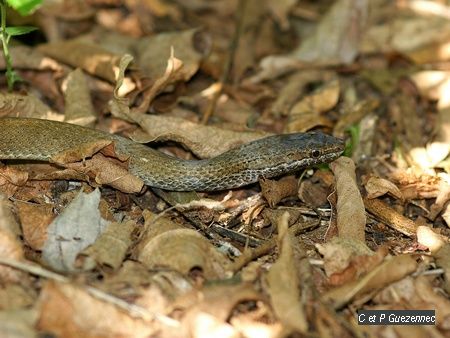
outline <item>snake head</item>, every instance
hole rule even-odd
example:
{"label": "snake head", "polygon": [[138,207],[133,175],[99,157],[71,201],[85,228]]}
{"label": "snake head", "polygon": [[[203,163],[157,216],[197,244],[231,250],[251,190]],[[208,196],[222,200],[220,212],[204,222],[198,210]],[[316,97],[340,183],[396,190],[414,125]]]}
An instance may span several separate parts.
{"label": "snake head", "polygon": [[247,169],[250,171],[256,171],[259,176],[264,176],[269,178],[293,172],[297,170],[318,164],[331,162],[342,154],[345,146],[343,140],[334,137],[320,132],[311,132],[307,133],[299,133],[270,136],[250,143],[243,146],[239,149],[239,154],[247,153]]}

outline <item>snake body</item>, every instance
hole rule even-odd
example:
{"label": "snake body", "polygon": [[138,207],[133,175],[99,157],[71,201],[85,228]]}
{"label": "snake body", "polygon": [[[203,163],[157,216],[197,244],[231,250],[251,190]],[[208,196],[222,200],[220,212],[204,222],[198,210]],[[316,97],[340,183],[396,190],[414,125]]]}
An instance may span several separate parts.
{"label": "snake body", "polygon": [[262,177],[270,178],[292,172],[312,165],[329,162],[340,156],[344,149],[343,140],[318,132],[288,134],[271,136],[242,145],[213,158],[202,160],[186,160],[175,158],[123,137],[76,125],[60,122],[27,118],[0,118],[0,159],[51,161],[58,154],[98,140],[109,140],[114,142],[116,153],[129,157],[129,171],[143,180],[146,185],[173,191],[209,191],[230,189],[256,182]]}

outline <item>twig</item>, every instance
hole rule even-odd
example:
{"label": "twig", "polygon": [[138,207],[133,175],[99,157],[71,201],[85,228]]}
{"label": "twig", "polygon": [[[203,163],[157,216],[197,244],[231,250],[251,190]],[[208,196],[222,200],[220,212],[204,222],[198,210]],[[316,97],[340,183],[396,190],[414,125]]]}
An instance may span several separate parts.
{"label": "twig", "polygon": [[240,0],[238,5],[237,12],[237,20],[236,29],[227,54],[223,71],[220,79],[217,85],[218,88],[215,90],[213,95],[203,115],[201,122],[203,124],[207,124],[215,109],[219,98],[223,91],[224,86],[228,81],[231,68],[232,64],[241,34],[242,30],[244,14],[246,8],[247,0]]}
{"label": "twig", "polygon": [[[114,305],[128,312],[133,317],[140,318],[144,320],[151,320],[153,319],[158,321],[165,325],[173,327],[179,327],[180,323],[177,321],[167,316],[154,313],[149,311],[143,307],[133,304],[131,304],[121,299],[106,293],[103,291],[91,286],[82,285],[82,287],[90,294],[96,298]],[[37,276],[53,280],[62,283],[71,283],[70,279],[66,277],[45,269],[37,265],[1,257],[0,258],[0,264],[15,268],[16,269],[24,271]]]}

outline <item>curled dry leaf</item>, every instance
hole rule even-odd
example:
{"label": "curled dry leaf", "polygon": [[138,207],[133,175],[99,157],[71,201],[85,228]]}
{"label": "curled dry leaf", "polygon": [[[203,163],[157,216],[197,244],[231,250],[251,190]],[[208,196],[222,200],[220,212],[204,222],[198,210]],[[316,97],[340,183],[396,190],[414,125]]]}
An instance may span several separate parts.
{"label": "curled dry leaf", "polygon": [[[99,140],[92,142],[87,142],[75,148],[61,152],[51,158],[51,162],[56,163],[69,169],[75,171],[79,174],[84,174],[90,177],[95,177],[95,182],[101,185],[109,185],[118,189],[126,193],[136,193],[141,191],[144,185],[141,179],[129,173],[125,166],[124,162],[127,158],[122,155],[115,152],[111,140]],[[111,158],[106,158],[103,154],[116,157],[117,161]],[[100,151],[102,154],[95,154]]]}
{"label": "curled dry leaf", "polygon": [[[86,249],[81,252],[77,257],[75,265],[85,271],[92,269],[98,266],[111,268],[115,270],[120,267],[124,259],[128,249],[131,244],[131,233],[136,227],[136,222],[132,220],[124,223],[114,222],[109,224],[95,242]],[[110,249],[114,247],[114,251]]]}
{"label": "curled dry leaf", "polygon": [[142,247],[138,255],[138,260],[151,269],[158,267],[163,267],[170,268],[186,275],[194,268],[201,268],[206,279],[219,279],[225,277],[230,261],[222,254],[205,238],[196,231],[187,229],[179,229],[167,231],[152,238],[146,243]]}
{"label": "curled dry leaf", "polygon": [[268,290],[274,310],[278,317],[286,326],[299,332],[305,332],[309,329],[305,311],[303,305],[300,301],[298,270],[297,261],[295,255],[295,248],[293,247],[294,239],[292,235],[289,231],[288,224],[289,215],[286,211],[280,218],[277,223],[278,231],[278,244],[280,253],[278,259],[271,267],[267,275]]}
{"label": "curled dry leaf", "polygon": [[315,70],[303,70],[297,72],[293,75],[287,78],[285,83],[277,94],[275,101],[270,108],[270,112],[276,116],[280,115],[287,116],[292,107],[302,94],[308,84],[320,81],[320,80],[325,81],[332,73],[323,72]]}
{"label": "curled dry leaf", "polygon": [[352,281],[364,274],[370,271],[381,263],[386,256],[389,252],[387,247],[381,247],[374,253],[371,252],[366,255],[364,255],[359,252],[355,252],[355,256],[349,258],[349,263],[347,267],[342,271],[332,274],[329,279],[329,285],[341,285],[347,282]]}
{"label": "curled dry leaf", "polygon": [[348,238],[365,243],[365,230],[366,220],[364,204],[358,187],[356,182],[355,165],[351,159],[346,157],[342,157],[329,164],[336,178],[336,189],[338,198],[337,205],[337,225],[339,233],[339,237],[344,238]]}
{"label": "curled dry leaf", "polygon": [[386,179],[381,178],[373,176],[371,176],[365,184],[365,188],[367,192],[367,198],[372,199],[383,195],[389,193],[398,199],[403,200],[403,196],[399,188],[392,182]]}
{"label": "curled dry leaf", "polygon": [[95,181],[98,185],[108,185],[125,193],[139,193],[142,189],[144,185],[143,181],[139,178],[129,173],[127,169],[123,167],[123,163],[119,161],[115,161],[100,154],[96,154],[91,159],[80,162],[66,164],[65,167],[74,170],[79,174],[86,174],[90,177],[94,177]]}
{"label": "curled dry leaf", "polygon": [[418,172],[413,170],[403,171],[398,170],[393,173],[390,177],[392,181],[396,182],[405,200],[418,199],[423,199],[436,198],[439,193],[441,185],[444,183],[441,178],[433,175],[428,175],[423,173],[423,171]]}
{"label": "curled dry leaf", "polygon": [[148,111],[150,104],[156,96],[166,88],[172,84],[180,80],[184,79],[184,75],[183,71],[184,69],[182,61],[176,58],[173,54],[173,47],[171,50],[171,54],[167,62],[167,66],[165,71],[162,76],[157,79],[150,88],[143,93],[143,98],[141,103],[139,107],[133,108],[133,112],[143,114]]}
{"label": "curled dry leaf", "polygon": [[[316,247],[324,259],[324,268],[327,275],[328,276],[343,274],[345,270],[349,268],[349,267],[355,259],[365,259],[369,260],[374,253],[365,245],[365,243],[351,238],[343,237],[335,237],[330,241],[323,244],[316,244]],[[355,271],[355,275],[357,273],[359,274],[365,270]]]}
{"label": "curled dry leaf", "polygon": [[332,127],[332,123],[325,117],[320,114],[331,109],[336,105],[339,99],[340,89],[339,80],[334,79],[324,85],[312,94],[308,95],[292,107],[289,113],[289,121],[286,127],[286,131],[291,132],[303,132],[318,126],[325,126]]}
{"label": "curled dry leaf", "polygon": [[166,66],[166,62],[169,58],[171,53],[172,48],[174,51],[174,55],[183,62],[183,67],[182,74],[179,74],[179,79],[185,81],[189,80],[198,70],[201,60],[210,52],[211,44],[209,35],[203,31],[198,29],[191,29],[179,32],[163,33],[143,38],[135,45],[137,63],[147,76],[154,79],[159,77],[165,72]]}
{"label": "curled dry leaf", "polygon": [[417,239],[418,243],[428,248],[432,253],[436,253],[438,251],[445,245],[446,245],[446,241],[444,237],[440,235],[433,231],[430,227],[424,226],[418,226],[417,229]]}
{"label": "curled dry leaf", "polygon": [[381,289],[387,285],[399,280],[408,275],[416,270],[417,264],[414,258],[408,255],[401,255],[393,257],[387,257],[384,262],[368,273],[359,279],[335,288],[321,295],[322,300],[331,304],[336,309],[340,308],[357,297],[374,290]]}
{"label": "curled dry leaf", "polygon": [[[446,211],[449,207],[448,203],[450,199],[450,184],[443,180],[442,184],[439,185],[439,191],[435,201],[431,206],[430,208],[430,212],[428,216],[428,218],[434,221],[439,214],[445,209]],[[448,226],[447,218],[443,214],[444,221],[446,221]]]}
{"label": "curled dry leaf", "polygon": [[[308,36],[297,49],[288,55],[276,56],[271,55],[263,59],[260,63],[261,72],[253,77],[250,81],[254,83],[277,77],[295,69],[302,68],[311,68],[311,63],[318,64],[334,64],[351,63],[357,55],[359,51],[359,44],[363,36],[364,29],[367,21],[368,5],[368,1],[341,0],[334,3],[334,4],[323,17],[313,33]],[[328,41],[324,45],[323,41]]]}

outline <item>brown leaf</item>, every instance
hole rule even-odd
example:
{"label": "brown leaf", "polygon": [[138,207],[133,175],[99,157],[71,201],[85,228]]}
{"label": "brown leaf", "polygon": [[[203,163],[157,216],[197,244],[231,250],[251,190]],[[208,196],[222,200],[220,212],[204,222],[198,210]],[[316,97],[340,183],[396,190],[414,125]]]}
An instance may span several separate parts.
{"label": "brown leaf", "polygon": [[351,159],[346,157],[341,157],[329,165],[335,175],[336,179],[336,189],[338,198],[337,205],[337,225],[339,232],[339,237],[344,238],[344,237],[356,240],[358,240],[363,243],[365,242],[365,230],[366,220],[364,204],[358,187],[356,182],[355,165]]}
{"label": "brown leaf", "polygon": [[[8,200],[4,196],[0,194],[0,257],[15,260],[22,260],[24,256],[22,245],[18,239],[18,235],[20,234],[20,228],[12,212],[12,206]],[[22,277],[22,272],[4,265],[0,265],[0,280],[7,282],[18,282]]]}
{"label": "brown leaf", "polygon": [[308,325],[305,312],[303,305],[300,301],[299,284],[296,262],[293,245],[294,240],[288,230],[288,221],[289,215],[286,211],[279,220],[278,225],[278,244],[280,252],[278,259],[272,266],[267,274],[268,290],[274,310],[280,320],[288,327],[300,332],[306,332],[308,329]]}
{"label": "brown leaf", "polygon": [[75,266],[83,269],[84,271],[95,268],[97,266],[109,268],[115,270],[120,267],[131,244],[131,233],[136,227],[136,222],[132,220],[124,223],[114,222],[108,225],[104,231],[93,244],[81,252],[76,259]]}
{"label": "brown leaf", "polygon": [[166,141],[168,140],[182,143],[200,158],[207,158],[215,156],[241,144],[245,143],[270,135],[263,132],[246,131],[242,132],[233,131],[211,126],[206,126],[191,122],[181,118],[164,116],[133,114],[128,115],[147,132],[147,135],[140,135],[138,139],[131,137],[137,141],[143,143],[154,141]]}
{"label": "brown leaf", "polygon": [[[157,34],[152,36],[141,38],[135,47],[137,62],[149,78],[153,79],[158,78],[165,72],[167,60],[170,58],[172,48],[177,59],[181,60],[183,64],[182,72],[177,76],[184,81],[187,81],[197,72],[200,62],[209,52],[211,45],[209,35],[201,30],[197,29],[191,29],[183,31]],[[197,44],[204,48],[200,50],[196,48]]]}
{"label": "brown leaf", "polygon": [[51,332],[59,336],[70,337],[122,337],[147,337],[155,334],[154,330],[154,326],[139,319],[132,318],[124,312],[113,305],[99,300],[93,297],[81,288],[71,284],[49,281],[44,283],[38,304],[39,316],[37,326],[39,330]]}
{"label": "brown leaf", "polygon": [[367,192],[367,198],[372,199],[379,197],[387,193],[389,193],[393,196],[403,201],[403,196],[401,192],[397,186],[389,180],[373,176],[372,175],[365,184],[365,188]]}
{"label": "brown leaf", "polygon": [[164,267],[172,269],[186,275],[194,268],[200,268],[207,279],[213,279],[224,278],[226,272],[230,263],[228,259],[222,254],[205,238],[196,231],[188,229],[179,229],[167,231],[152,238],[148,242],[143,244],[138,255],[138,260],[151,269],[159,267]]}
{"label": "brown leaf", "polygon": [[318,63],[351,63],[358,54],[360,41],[363,37],[368,17],[369,1],[345,0],[340,0],[335,2],[328,11],[322,18],[314,33],[309,36],[292,54],[299,60]]}
{"label": "brown leaf", "polygon": [[0,166],[0,189],[2,193],[9,197],[13,196],[20,187],[25,185],[28,179],[28,173],[24,171],[19,170],[11,166]]}
{"label": "brown leaf", "polygon": [[15,205],[17,206],[24,239],[29,246],[35,250],[42,250],[44,244],[47,239],[47,235],[48,227],[55,217],[53,210],[54,206],[51,204],[41,204],[19,203]]}
{"label": "brown leaf", "polygon": [[59,61],[70,65],[75,68],[80,68],[92,75],[97,76],[110,82],[110,83],[114,83],[116,79],[115,69],[119,64],[120,60],[120,56],[110,52],[96,44],[74,39],[72,40],[58,41],[39,46],[39,51]]}
{"label": "brown leaf", "polygon": [[340,308],[355,298],[373,290],[380,289],[393,282],[397,281],[416,270],[417,264],[414,258],[408,255],[400,255],[393,257],[389,257],[381,264],[364,276],[359,279],[328,291],[321,296],[322,300],[326,302],[330,302],[335,309]]}
{"label": "brown leaf", "polygon": [[259,182],[264,198],[268,201],[270,207],[273,208],[277,204],[283,199],[287,197],[294,196],[297,192],[297,188],[298,180],[293,176],[285,176],[278,180],[262,179]]}

